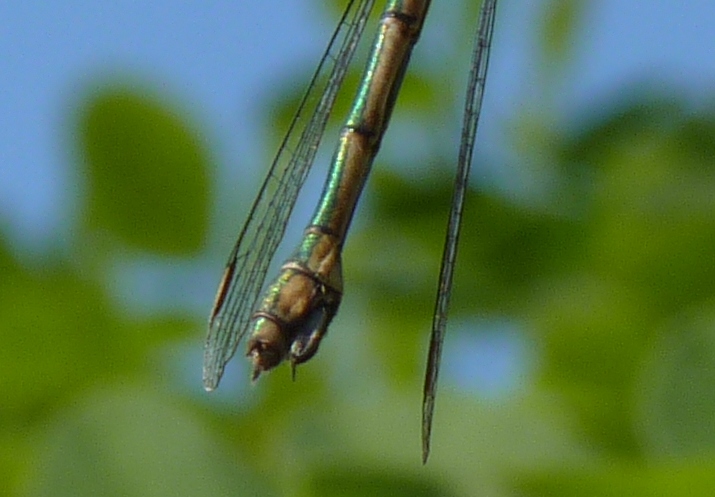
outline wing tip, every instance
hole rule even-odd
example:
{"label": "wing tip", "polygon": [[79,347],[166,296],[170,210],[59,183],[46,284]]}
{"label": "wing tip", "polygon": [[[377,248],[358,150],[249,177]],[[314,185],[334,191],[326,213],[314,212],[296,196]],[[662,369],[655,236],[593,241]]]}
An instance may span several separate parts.
{"label": "wing tip", "polygon": [[217,369],[214,364],[210,361],[205,361],[203,369],[203,378],[202,376],[204,390],[208,392],[214,391],[218,386],[220,379],[222,375],[222,369]]}

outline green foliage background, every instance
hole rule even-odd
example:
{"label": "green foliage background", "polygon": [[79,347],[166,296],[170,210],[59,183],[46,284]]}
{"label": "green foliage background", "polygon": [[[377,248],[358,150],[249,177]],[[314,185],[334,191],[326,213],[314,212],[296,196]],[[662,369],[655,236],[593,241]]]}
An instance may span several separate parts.
{"label": "green foliage background", "polygon": [[[186,348],[201,349],[205,323],[186,310],[166,310],[137,315],[117,303],[110,268],[137,257],[196,258],[203,254],[212,216],[216,174],[201,132],[178,107],[132,85],[112,83],[82,99],[73,119],[77,175],[83,179],[81,213],[67,248],[32,268],[17,261],[0,239],[0,392],[0,494],[31,496],[131,495],[454,496],[501,495],[709,495],[715,487],[715,202],[715,115],[712,107],[689,108],[677,93],[650,85],[629,87],[558,125],[548,107],[572,57],[569,50],[583,11],[581,1],[552,2],[541,22],[544,81],[534,83],[534,105],[511,117],[508,142],[519,157],[530,157],[529,163],[500,165],[532,188],[506,189],[474,181],[467,206],[452,313],[453,323],[482,317],[517,323],[535,358],[531,374],[512,395],[495,401],[447,388],[439,392],[432,458],[425,468],[419,462],[419,413],[424,357],[455,153],[450,144],[429,143],[420,175],[405,174],[399,156],[379,156],[360,219],[345,251],[347,298],[322,352],[291,381],[285,368],[263,378],[247,398],[217,404],[199,393],[200,370],[181,363],[179,376],[195,377],[195,391],[177,381],[176,363],[165,359]],[[455,55],[454,79],[421,67],[410,73],[397,105],[396,126],[385,141],[403,136],[398,124],[443,122],[444,101],[462,89]],[[272,109],[281,130],[296,100],[284,96]],[[245,196],[256,186],[239,185]],[[473,6],[463,29],[476,17]]]}

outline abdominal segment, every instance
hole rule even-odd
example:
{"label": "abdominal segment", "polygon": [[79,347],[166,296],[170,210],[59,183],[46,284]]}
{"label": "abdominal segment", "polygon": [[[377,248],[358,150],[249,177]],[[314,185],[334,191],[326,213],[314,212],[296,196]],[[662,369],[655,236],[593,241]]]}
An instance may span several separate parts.
{"label": "abdominal segment", "polygon": [[342,292],[338,289],[331,287],[316,274],[308,270],[298,262],[290,261],[284,265],[278,278],[268,289],[264,299],[254,315],[252,335],[248,343],[247,355],[251,357],[253,365],[252,379],[257,379],[263,371],[269,370],[288,358],[293,367],[307,361],[317,352],[320,342],[327,332],[327,328],[338,309]]}

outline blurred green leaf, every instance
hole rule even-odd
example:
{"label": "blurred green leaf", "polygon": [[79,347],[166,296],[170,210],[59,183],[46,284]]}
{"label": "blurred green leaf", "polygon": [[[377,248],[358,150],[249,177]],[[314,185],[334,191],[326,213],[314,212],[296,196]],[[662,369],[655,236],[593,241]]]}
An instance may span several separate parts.
{"label": "blurred green leaf", "polygon": [[642,449],[632,411],[635,382],[651,340],[673,316],[715,294],[715,265],[703,263],[707,249],[715,244],[714,200],[710,192],[715,191],[715,179],[708,159],[714,147],[701,137],[715,132],[712,118],[691,115],[673,99],[632,92],[630,98],[614,104],[575,138],[565,137],[556,145],[561,182],[553,197],[554,210],[569,211],[582,232],[570,275],[567,271],[560,278],[556,269],[534,289],[530,313],[545,342],[544,380],[563,393],[580,413],[583,426],[596,443],[631,456]]}
{"label": "blurred green leaf", "polygon": [[[497,494],[504,484],[502,480],[516,468],[527,469],[558,467],[568,463],[587,463],[593,457],[569,429],[571,419],[557,398],[546,395],[527,395],[497,403],[488,403],[478,398],[442,388],[439,393],[433,433],[432,452],[427,466],[420,465],[420,388],[413,388],[409,395],[400,395],[392,391],[385,395],[373,387],[373,396],[358,405],[346,395],[344,401],[336,404],[339,416],[325,418],[333,430],[343,435],[331,459],[333,466],[340,462],[360,468],[388,467],[395,483],[406,477],[415,480],[427,495],[439,488],[438,495],[463,495],[476,496]],[[344,453],[353,455],[344,461],[339,455]]]}
{"label": "blurred green leaf", "polygon": [[544,356],[542,378],[546,387],[558,391],[579,416],[582,427],[594,445],[631,455],[640,450],[632,427],[631,398],[634,378],[646,344],[649,319],[639,295],[614,282],[600,279],[592,275],[583,274],[560,280],[556,278],[542,282],[539,294],[533,297],[531,323],[539,332]]}
{"label": "blurred green leaf", "polygon": [[122,88],[108,88],[94,96],[86,105],[79,119],[79,134],[88,184],[88,227],[109,232],[131,247],[171,255],[195,254],[203,245],[208,225],[209,203],[209,166],[207,153],[196,132],[192,130],[184,117],[149,95]]}
{"label": "blurred green leaf", "polygon": [[55,267],[36,274],[19,273],[3,280],[0,290],[0,327],[3,345],[0,349],[0,362],[3,366],[3,373],[0,377],[0,388],[6,401],[2,412],[22,420],[41,406],[47,406],[66,394],[68,390],[114,373],[125,373],[137,366],[137,356],[134,352],[135,342],[125,338],[133,331],[121,323],[121,319],[104,297],[99,286],[79,278],[65,267]]}
{"label": "blurred green leaf", "polygon": [[186,321],[181,319],[154,319],[129,323],[106,297],[102,287],[81,277],[65,266],[59,265],[34,273],[19,273],[3,279],[0,285],[0,327],[3,346],[0,350],[0,363],[3,367],[0,384],[6,403],[2,411],[5,419],[22,424],[29,415],[42,406],[47,408],[56,401],[85,387],[111,378],[135,373],[143,368],[150,351],[162,340],[179,338],[190,329]]}
{"label": "blurred green leaf", "polygon": [[580,26],[579,20],[585,3],[583,0],[551,0],[550,5],[544,10],[545,14],[542,29],[542,34],[545,54],[549,60],[562,63],[569,58],[577,31]]}
{"label": "blurred green leaf", "polygon": [[85,274],[77,274],[75,267],[55,262],[46,264],[41,270],[29,271],[19,265],[3,273],[0,282],[0,337],[3,345],[0,349],[0,389],[4,399],[0,414],[0,476],[7,472],[0,487],[20,485],[13,480],[23,473],[23,468],[36,449],[28,433],[38,426],[43,426],[59,406],[71,399],[81,398],[85,390],[116,378],[128,378],[147,373],[146,364],[151,352],[161,340],[174,339],[188,329],[187,322],[179,320],[154,319],[132,323],[106,298],[104,288]]}
{"label": "blurred green leaf", "polygon": [[435,496],[447,497],[454,495],[437,485],[426,482],[415,475],[411,477],[392,468],[370,469],[358,467],[336,467],[327,465],[311,476],[307,496],[318,497],[338,496],[343,497],[359,497],[367,495],[378,497],[430,497]]}
{"label": "blurred green leaf", "polygon": [[645,447],[652,456],[661,457],[685,456],[694,457],[715,453],[715,309],[710,307],[709,312],[694,316],[686,314],[676,319],[674,323],[658,336],[649,353],[636,388],[640,402],[638,408],[639,424],[643,429]]}
{"label": "blurred green leaf", "polygon": [[687,460],[642,466],[635,464],[613,462],[607,465],[591,466],[581,469],[554,471],[545,471],[539,475],[525,476],[519,478],[516,486],[520,495],[529,496],[581,497],[600,496],[664,497],[685,496],[710,496],[715,482],[715,460]]}
{"label": "blurred green leaf", "polygon": [[233,460],[225,447],[215,441],[199,419],[163,396],[162,392],[149,390],[138,385],[127,385],[121,388],[104,388],[89,395],[48,421],[46,428],[38,442],[38,456],[32,468],[33,480],[27,497],[85,495],[154,497],[183,495],[188,496],[271,495],[270,482],[260,480]]}

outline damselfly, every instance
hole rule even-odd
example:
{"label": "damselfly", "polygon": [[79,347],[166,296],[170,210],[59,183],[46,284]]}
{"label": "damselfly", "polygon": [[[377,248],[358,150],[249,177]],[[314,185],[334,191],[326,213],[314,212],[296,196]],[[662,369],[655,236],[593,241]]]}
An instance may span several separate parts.
{"label": "damselfly", "polygon": [[[387,126],[414,46],[419,36],[431,2],[427,0],[388,0],[352,110],[341,132],[331,167],[315,213],[298,247],[260,299],[268,267],[282,238],[298,194],[311,167],[333,105],[375,0],[350,0],[256,199],[230,256],[210,315],[208,336],[205,347],[203,380],[206,390],[215,389],[240,340],[249,330],[248,352],[253,364],[252,379],[287,359],[293,368],[311,358],[316,352],[331,320],[336,314],[343,292],[341,252],[354,210]],[[484,0],[480,13],[468,86],[457,172],[438,286],[424,389],[422,432],[423,462],[429,455],[431,429],[439,366],[450,298],[461,218],[484,87],[495,16],[496,0]],[[306,122],[305,114],[312,105],[313,110]]]}

